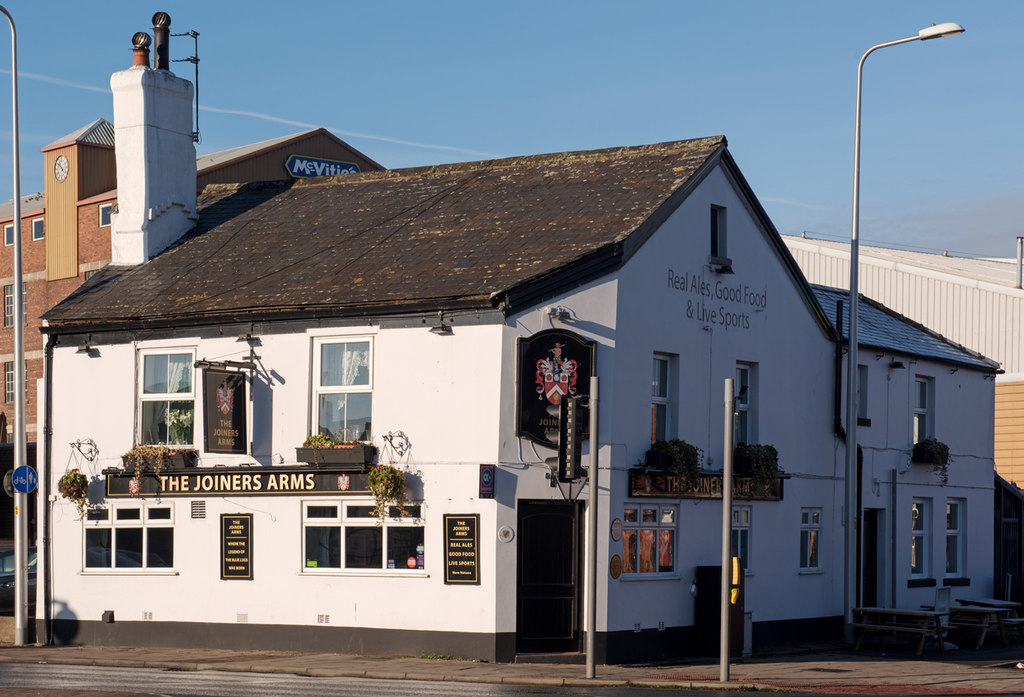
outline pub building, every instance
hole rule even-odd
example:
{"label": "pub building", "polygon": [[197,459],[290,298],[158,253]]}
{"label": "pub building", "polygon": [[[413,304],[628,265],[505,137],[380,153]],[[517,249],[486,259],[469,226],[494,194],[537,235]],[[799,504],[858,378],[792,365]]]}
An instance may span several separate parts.
{"label": "pub building", "polygon": [[[44,445],[40,545],[37,629],[41,641],[139,646],[196,646],[403,654],[435,653],[502,662],[537,653],[572,654],[583,650],[584,507],[594,496],[583,478],[561,483],[553,466],[560,405],[578,397],[582,466],[599,466],[596,643],[600,663],[717,652],[717,584],[707,580],[720,560],[723,381],[736,379],[736,442],[773,445],[782,469],[756,486],[738,476],[732,547],[743,566],[741,648],[842,635],[844,445],[837,428],[837,333],[737,166],[723,137],[346,175],[305,181],[209,186],[197,197],[190,123],[191,85],[162,66],[137,65],[113,75],[119,206],[111,231],[114,261],[45,315]],[[878,602],[924,602],[929,588],[910,588],[911,497],[930,501],[927,538],[914,531],[914,550],[939,567],[945,545],[939,495],[962,499],[973,542],[962,571],[972,593],[991,595],[991,443],[971,441],[967,410],[991,401],[991,385],[964,353],[960,372],[935,369],[937,422],[949,425],[949,443],[981,476],[951,467],[945,490],[922,472],[903,472],[895,516],[865,461],[865,488],[892,543],[876,547],[886,578]],[[652,441],[673,438],[699,447],[700,472],[687,482],[646,462]],[[408,504],[375,517],[369,467],[398,467],[407,486]],[[87,510],[56,494],[59,477],[75,467],[91,478]],[[175,454],[137,469],[121,456],[144,445],[165,445]],[[587,429],[591,375],[599,378],[598,453],[591,453]],[[874,425],[884,430],[888,407],[910,398],[878,392]],[[347,448],[302,449],[313,433],[350,442]],[[148,169],[138,156],[155,148],[161,167]],[[935,576],[917,560],[914,578]]]}

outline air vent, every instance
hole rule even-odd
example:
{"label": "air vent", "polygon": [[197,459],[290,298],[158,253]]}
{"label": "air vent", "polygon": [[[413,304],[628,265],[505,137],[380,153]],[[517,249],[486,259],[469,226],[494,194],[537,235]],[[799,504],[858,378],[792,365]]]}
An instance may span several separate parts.
{"label": "air vent", "polygon": [[635,623],[634,626],[634,632],[636,633],[640,633],[641,631],[641,624],[639,623]]}
{"label": "air vent", "polygon": [[317,614],[317,620],[318,624],[330,624],[330,614]]}
{"label": "air vent", "polygon": [[147,620],[148,621],[153,619],[153,615],[151,611],[145,611],[141,614],[143,614],[143,620]]}
{"label": "air vent", "polygon": [[658,631],[665,631],[665,625],[664,621],[659,621],[658,626]]}
{"label": "air vent", "polygon": [[237,613],[236,618],[237,623],[248,623],[248,613]]}
{"label": "air vent", "polygon": [[191,519],[206,519],[206,504],[205,500],[195,500],[191,502]]}

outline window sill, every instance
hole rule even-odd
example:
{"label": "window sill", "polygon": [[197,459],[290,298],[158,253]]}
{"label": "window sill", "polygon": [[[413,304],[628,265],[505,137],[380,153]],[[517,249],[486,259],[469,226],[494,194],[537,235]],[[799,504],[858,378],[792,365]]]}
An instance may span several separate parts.
{"label": "window sill", "polygon": [[800,569],[798,572],[799,575],[822,575],[825,573],[824,569],[816,568],[818,569]]}
{"label": "window sill", "polygon": [[676,573],[663,573],[665,574],[651,573],[643,574],[639,573],[629,574],[623,573],[618,580],[628,582],[661,581],[677,581],[681,579],[680,575]]}
{"label": "window sill", "polygon": [[403,578],[430,578],[430,574],[423,570],[378,569],[366,570],[322,569],[302,569],[298,575],[311,577],[324,576],[336,577],[340,576],[347,577],[380,577]]}
{"label": "window sill", "polygon": [[858,416],[857,423],[858,426],[871,427],[871,418],[859,417]]}
{"label": "window sill", "polygon": [[180,572],[173,570],[141,569],[87,569],[79,572],[79,576],[119,576],[123,577],[130,576],[179,576]]}
{"label": "window sill", "polygon": [[907,588],[932,587],[938,586],[935,578],[910,578],[907,582]]}
{"label": "window sill", "polygon": [[971,582],[969,578],[963,577],[949,577],[943,579],[943,585],[946,586],[955,587],[970,586]]}

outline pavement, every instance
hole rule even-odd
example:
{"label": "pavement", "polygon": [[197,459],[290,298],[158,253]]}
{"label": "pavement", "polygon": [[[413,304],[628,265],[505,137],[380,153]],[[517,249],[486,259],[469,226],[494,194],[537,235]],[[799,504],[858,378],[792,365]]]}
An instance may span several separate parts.
{"label": "pavement", "polygon": [[[782,692],[816,691],[834,694],[935,695],[1024,694],[1024,668],[1015,668],[1024,658],[1024,643],[1005,647],[994,641],[981,650],[926,651],[920,658],[908,647],[891,644],[883,652],[876,643],[857,652],[839,645],[799,647],[730,662],[728,683],[721,683],[718,659],[696,659],[670,665],[598,665],[595,679],[586,679],[586,666],[579,664],[533,663],[500,664],[458,659],[403,656],[364,656],[324,653],[207,649],[77,646],[60,647],[0,644],[0,662],[154,668],[181,671],[216,671],[291,674],[318,677],[348,677],[405,680],[448,681],[539,686],[674,688],[688,690],[723,689]],[[124,697],[124,693],[71,690],[14,690],[0,686],[0,697]]]}

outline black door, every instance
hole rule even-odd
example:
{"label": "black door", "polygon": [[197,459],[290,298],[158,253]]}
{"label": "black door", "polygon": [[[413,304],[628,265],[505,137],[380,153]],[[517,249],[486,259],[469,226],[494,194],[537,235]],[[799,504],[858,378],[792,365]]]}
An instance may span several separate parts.
{"label": "black door", "polygon": [[518,501],[517,649],[520,653],[575,652],[580,650],[579,613],[579,518],[577,505],[571,502],[555,501]]}

